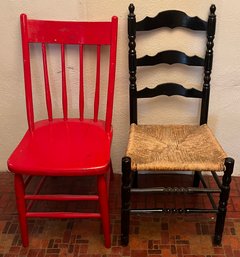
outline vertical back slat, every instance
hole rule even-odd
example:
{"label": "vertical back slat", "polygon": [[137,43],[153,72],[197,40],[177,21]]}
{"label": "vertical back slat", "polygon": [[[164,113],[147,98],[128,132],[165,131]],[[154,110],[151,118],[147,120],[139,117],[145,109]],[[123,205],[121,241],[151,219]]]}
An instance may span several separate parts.
{"label": "vertical back slat", "polygon": [[61,44],[61,56],[62,72],[62,102],[63,110],[63,114],[65,121],[68,117],[68,113],[67,100],[67,96],[66,79],[66,75],[65,58],[65,49],[64,44]]}
{"label": "vertical back slat", "polygon": [[80,45],[79,48],[79,61],[80,77],[80,82],[79,99],[79,106],[80,120],[83,120],[84,118],[84,86],[83,69],[83,45]]}
{"label": "vertical back slat", "polygon": [[99,105],[100,89],[100,70],[101,54],[101,45],[97,45],[97,56],[96,73],[96,87],[95,91],[94,108],[94,121],[97,121],[98,119]]}
{"label": "vertical back slat", "polygon": [[66,61],[66,44],[77,44],[79,47],[79,120],[85,120],[84,105],[85,100],[84,83],[84,59],[83,61],[85,50],[84,45],[91,45],[96,47],[96,72],[95,91],[93,107],[93,121],[97,122],[99,119],[100,103],[101,99],[100,95],[101,91],[101,69],[102,45],[108,45],[110,49],[108,85],[106,111],[105,115],[106,119],[105,126],[107,132],[111,131],[113,99],[115,73],[116,51],[117,21],[117,17],[113,17],[111,22],[96,22],[92,23],[86,22],[45,21],[43,20],[28,20],[26,15],[21,15],[22,37],[25,80],[26,100],[28,121],[30,130],[34,130],[34,117],[32,91],[30,59],[30,53],[29,44],[40,43],[41,45],[44,82],[45,99],[48,118],[49,121],[53,120],[53,101],[50,83],[49,64],[49,55],[47,47],[47,44],[59,44],[61,53],[62,91],[62,105],[63,119],[66,120],[69,118],[68,109],[68,101]]}
{"label": "vertical back slat", "polygon": [[105,128],[106,132],[110,132],[111,130],[112,122],[113,104],[114,90],[116,66],[116,57],[117,37],[117,32],[118,18],[114,16],[112,19],[112,24],[111,39],[110,54],[109,73],[108,89],[107,102],[106,115],[106,119]]}
{"label": "vertical back slat", "polygon": [[44,73],[45,89],[46,105],[47,107],[48,117],[50,121],[53,119],[52,114],[52,105],[50,89],[49,82],[48,70],[47,59],[46,48],[46,44],[44,43],[42,43],[42,49],[43,67]]}

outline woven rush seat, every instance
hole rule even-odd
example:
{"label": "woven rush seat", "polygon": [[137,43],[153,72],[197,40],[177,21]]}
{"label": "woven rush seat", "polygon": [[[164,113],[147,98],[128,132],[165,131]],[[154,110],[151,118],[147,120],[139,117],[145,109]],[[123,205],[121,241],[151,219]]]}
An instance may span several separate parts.
{"label": "woven rush seat", "polygon": [[224,167],[224,161],[227,156],[212,133],[209,127],[205,124],[200,126],[198,125],[141,125],[131,124],[128,146],[126,155],[131,158],[132,161],[131,166],[132,170],[174,170],[172,171],[180,170],[211,171],[223,171]]}

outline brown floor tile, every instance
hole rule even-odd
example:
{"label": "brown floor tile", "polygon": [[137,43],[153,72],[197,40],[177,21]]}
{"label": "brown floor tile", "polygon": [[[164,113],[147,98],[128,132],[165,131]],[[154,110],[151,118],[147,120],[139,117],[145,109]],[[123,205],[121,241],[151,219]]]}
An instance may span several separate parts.
{"label": "brown floor tile", "polygon": [[[120,190],[121,176],[116,174],[111,184],[110,205],[112,240],[112,246],[109,250],[104,248],[101,224],[99,220],[83,220],[29,219],[30,244],[28,248],[22,248],[15,202],[15,196],[13,190],[13,176],[9,173],[0,173],[0,257],[100,257],[116,257],[120,256],[131,257],[154,257],[158,256],[167,257],[240,257],[240,177],[233,177],[232,186],[222,245],[217,247],[212,245],[212,239],[216,218],[214,214],[202,215],[173,215],[161,214],[131,215],[130,242],[128,247],[121,247],[120,242],[120,213],[121,195]],[[137,208],[146,207],[152,208],[158,207],[181,208],[188,205],[210,207],[209,201],[202,196],[196,197],[190,196],[157,195],[139,196],[133,195],[132,200],[132,206]],[[88,185],[92,186],[91,191],[95,191],[95,181],[90,178],[70,180],[53,178],[49,178],[46,183],[51,189],[44,187],[45,193],[49,193],[53,190],[57,192],[61,189],[65,192],[69,188],[73,193],[77,191],[83,192]],[[40,203],[34,206],[34,210],[41,208],[52,210],[60,210],[64,209],[71,210],[97,210],[99,206],[92,204],[77,204],[73,202],[66,206],[58,203]],[[167,183],[173,179],[167,175],[161,180],[152,175],[148,180],[140,180],[140,186],[147,184]],[[182,175],[175,182],[177,186],[180,182],[185,185],[191,183],[192,179],[190,176]],[[209,184],[214,184],[210,177],[206,177]],[[34,181],[32,188],[36,187]]]}

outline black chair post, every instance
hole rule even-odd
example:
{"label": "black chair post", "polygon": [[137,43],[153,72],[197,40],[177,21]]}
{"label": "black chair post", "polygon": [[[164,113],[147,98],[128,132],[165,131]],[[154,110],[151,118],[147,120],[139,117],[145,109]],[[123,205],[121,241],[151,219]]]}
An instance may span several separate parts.
{"label": "black chair post", "polygon": [[210,10],[210,14],[208,19],[207,36],[207,46],[205,58],[204,73],[204,80],[203,89],[202,94],[203,92],[202,101],[201,112],[200,121],[200,125],[205,124],[207,123],[208,117],[209,102],[210,90],[210,84],[212,67],[213,57],[213,51],[215,31],[216,23],[216,17],[215,13],[216,9],[215,5],[211,5]]}
{"label": "black chair post", "polygon": [[[204,73],[204,81],[202,93],[202,103],[201,108],[200,125],[205,124],[207,124],[208,118],[209,103],[210,89],[210,84],[212,67],[213,57],[213,51],[214,41],[216,22],[216,17],[215,13],[216,9],[215,5],[211,5],[210,10],[210,14],[208,19],[207,36],[207,47],[205,56]],[[195,171],[193,181],[193,186],[198,188],[200,180],[199,173]]]}
{"label": "black chair post", "polygon": [[121,244],[125,246],[128,245],[129,239],[129,235],[130,215],[130,198],[131,194],[130,189],[131,191],[131,159],[128,157],[123,157],[122,160],[122,178],[121,195],[122,199],[121,218]]}
{"label": "black chair post", "polygon": [[135,51],[136,43],[135,41],[136,37],[136,18],[134,12],[135,6],[132,4],[129,5],[128,25],[128,29],[129,49],[128,55],[129,61],[129,75],[130,75],[129,79],[130,83],[129,85],[130,105],[130,124],[133,123],[137,124],[137,110],[136,83],[136,49]]}
{"label": "black chair post", "polygon": [[233,172],[234,164],[234,159],[230,158],[226,158],[225,161],[225,169],[224,174],[222,179],[222,183],[220,197],[217,217],[215,229],[214,244],[219,245],[220,245],[222,238],[222,237],[227,209],[227,207],[229,196],[230,190],[231,176]]}
{"label": "black chair post", "polygon": [[[136,37],[136,17],[134,13],[135,8],[133,4],[129,5],[128,25],[128,29],[129,49],[128,55],[129,61],[129,75],[130,75],[129,79],[130,83],[129,86],[130,106],[130,124],[134,123],[137,124],[137,101],[136,74],[136,49],[135,51],[136,43],[135,41]],[[133,175],[133,182],[132,186],[136,188],[137,186],[138,188],[138,171],[135,171]]]}

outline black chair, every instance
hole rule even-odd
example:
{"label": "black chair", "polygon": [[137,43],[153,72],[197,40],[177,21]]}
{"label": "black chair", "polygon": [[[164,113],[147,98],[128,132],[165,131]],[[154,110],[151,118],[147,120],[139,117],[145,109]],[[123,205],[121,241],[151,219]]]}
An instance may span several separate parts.
{"label": "black chair", "polygon": [[[134,12],[135,8],[131,3],[129,7],[128,24],[129,52],[129,65],[130,83],[129,87],[130,97],[130,129],[129,140],[126,154],[122,161],[122,198],[121,221],[121,245],[127,245],[129,241],[130,214],[154,212],[163,213],[213,213],[217,214],[213,244],[221,244],[230,189],[231,175],[233,171],[234,160],[226,155],[211,131],[207,124],[208,116],[211,73],[212,68],[215,27],[216,22],[215,5],[211,5],[208,20],[204,21],[198,17],[190,17],[183,12],[175,10],[161,12],[154,18],[146,17],[142,20],[137,22]],[[195,98],[198,105],[201,100],[200,121],[198,125],[143,125],[138,124],[137,108],[140,103],[138,98],[153,98],[161,95],[176,96],[176,105],[180,96],[188,98]],[[136,52],[136,37],[140,32],[141,36],[150,34],[146,31],[159,29],[160,34],[162,27],[167,27],[172,29],[182,27],[190,32],[197,31],[207,37],[205,59],[195,55],[190,57],[181,51],[171,50],[160,52],[153,56],[146,55],[140,58]],[[137,74],[144,69],[144,66],[151,66],[158,65],[160,70],[162,63],[169,64],[182,64],[190,66],[198,66],[203,69],[203,85],[201,90],[187,87],[172,82],[160,84],[154,87],[139,89],[140,80],[136,80]],[[131,205],[131,193],[142,194],[150,192],[168,194],[176,193],[207,194],[211,203],[211,208],[207,209],[199,208],[178,208],[134,209]],[[188,187],[165,187],[143,188],[138,187],[138,178],[142,170],[146,174],[157,173],[160,177],[164,171],[171,172],[172,176],[182,171],[189,171],[193,176],[193,184]],[[213,176],[216,186],[210,188],[202,173],[208,171]],[[221,183],[218,171],[224,171]],[[215,203],[215,194],[219,194],[219,202]],[[140,71],[137,66],[142,66]]]}

